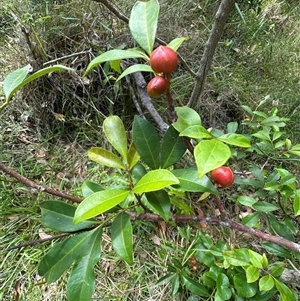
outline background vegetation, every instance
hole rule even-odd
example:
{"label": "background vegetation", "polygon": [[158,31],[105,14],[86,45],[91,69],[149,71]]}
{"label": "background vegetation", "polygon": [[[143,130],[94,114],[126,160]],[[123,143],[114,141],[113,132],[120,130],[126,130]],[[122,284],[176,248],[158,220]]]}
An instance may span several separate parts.
{"label": "background vegetation", "polygon": [[[88,82],[83,82],[80,76],[91,59],[99,53],[117,47],[126,48],[133,45],[127,26],[101,5],[89,0],[34,1],[0,0],[0,82],[11,71],[30,63],[35,70],[55,61],[77,69],[79,77],[62,74],[54,74],[29,85],[20,93],[10,106],[0,113],[0,159],[25,176],[42,184],[80,196],[80,182],[87,177],[103,181],[111,179],[87,160],[86,151],[92,145],[103,145],[101,127],[104,117],[113,114],[118,114],[129,128],[136,110],[132,102],[132,95],[127,82],[115,86],[115,74],[105,65],[91,75]],[[206,126],[223,128],[230,121],[241,121],[247,117],[241,109],[242,103],[255,108],[262,99],[268,100],[261,109],[268,113],[272,108],[277,107],[281,117],[288,117],[287,136],[295,143],[300,142],[299,111],[300,10],[298,1],[267,1],[240,1],[231,16],[215,56],[202,99],[197,108]],[[65,300],[64,280],[51,286],[45,285],[36,273],[36,264],[52,243],[3,252],[5,248],[53,234],[39,224],[40,215],[39,202],[50,198],[43,193],[26,188],[4,175],[0,175],[0,233],[1,238],[0,269],[0,300]],[[186,241],[176,230],[141,222],[135,239],[137,263],[134,270],[119,261],[111,248],[109,235],[104,235],[107,245],[101,266],[97,266],[97,297],[101,300],[170,300],[170,288],[164,285],[155,286],[157,279],[162,276],[170,255],[183,256],[191,241]],[[183,44],[179,51],[192,69],[196,70],[218,5],[217,1],[198,1],[162,0],[158,36],[167,41],[180,36],[190,36],[189,40]],[[186,104],[193,82],[189,73],[180,65],[172,82],[172,89],[178,105]],[[208,227],[207,231],[217,240],[221,237],[229,243],[246,244],[243,238],[226,230]],[[131,1],[115,2],[125,14],[129,15],[132,5]],[[167,107],[163,99],[157,99],[155,106],[163,115]]]}

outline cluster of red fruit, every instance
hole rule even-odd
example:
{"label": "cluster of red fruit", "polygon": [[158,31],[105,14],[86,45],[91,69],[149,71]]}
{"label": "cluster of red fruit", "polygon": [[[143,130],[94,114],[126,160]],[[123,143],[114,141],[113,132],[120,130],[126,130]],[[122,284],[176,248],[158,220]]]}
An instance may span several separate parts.
{"label": "cluster of red fruit", "polygon": [[[178,60],[176,52],[171,48],[167,46],[160,46],[155,49],[152,53],[150,57],[150,65],[153,71],[158,74],[169,74],[177,68]],[[169,87],[169,82],[164,76],[160,75],[156,75],[147,85],[147,91],[150,97],[157,97],[162,94],[166,92]]]}

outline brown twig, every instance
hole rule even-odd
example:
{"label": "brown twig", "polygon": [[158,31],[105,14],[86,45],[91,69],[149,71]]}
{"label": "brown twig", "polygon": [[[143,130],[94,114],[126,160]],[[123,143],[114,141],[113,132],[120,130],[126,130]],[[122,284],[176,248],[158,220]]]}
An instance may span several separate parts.
{"label": "brown twig", "polygon": [[25,177],[14,171],[5,165],[1,162],[0,163],[0,170],[1,170],[5,173],[16,179],[21,183],[29,187],[36,189],[36,190],[45,192],[49,194],[57,196],[61,198],[65,199],[78,203],[80,203],[82,200],[76,197],[57,190],[51,188],[45,187]]}

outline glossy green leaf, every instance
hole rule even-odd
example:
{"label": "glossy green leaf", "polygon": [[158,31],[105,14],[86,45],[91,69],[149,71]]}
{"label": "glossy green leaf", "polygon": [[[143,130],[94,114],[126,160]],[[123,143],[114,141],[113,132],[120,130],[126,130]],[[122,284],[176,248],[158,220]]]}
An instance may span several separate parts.
{"label": "glossy green leaf", "polygon": [[233,278],[233,283],[238,295],[241,297],[248,298],[254,297],[258,290],[258,287],[257,282],[249,283],[247,283],[246,278],[244,274],[235,274]]}
{"label": "glossy green leaf", "polygon": [[75,213],[76,207],[65,202],[59,201],[45,201],[40,204],[42,217],[41,221],[44,226],[56,231],[65,232],[73,232],[84,229],[90,227],[96,223],[96,220],[90,220],[81,222],[75,225],[73,223],[73,218]]}
{"label": "glossy green leaf", "polygon": [[134,119],[132,131],[132,135],[134,144],[141,158],[151,169],[155,169],[159,168],[160,164],[160,141],[159,136],[156,130],[153,125],[146,120],[136,115]]}
{"label": "glossy green leaf", "polygon": [[32,66],[28,65],[11,73],[5,78],[3,84],[3,89],[6,97],[6,101],[2,106],[1,104],[0,109],[7,105],[11,99],[14,94],[24,86],[32,81],[37,79],[38,78],[50,73],[60,71],[74,71],[74,69],[61,65],[56,65],[44,68],[36,72],[28,77],[27,76]]}
{"label": "glossy green leaf", "polygon": [[270,275],[266,275],[262,277],[261,277],[259,281],[259,290],[262,291],[267,291],[271,290],[274,286],[274,281],[272,276]]}
{"label": "glossy green leaf", "polygon": [[279,206],[276,205],[265,201],[260,201],[256,203],[253,206],[253,208],[257,210],[259,212],[270,212],[275,211],[279,209]]}
{"label": "glossy green leaf", "polygon": [[83,76],[85,76],[93,69],[99,65],[105,62],[109,61],[126,59],[135,58],[142,58],[146,60],[148,60],[149,59],[145,53],[138,49],[132,48],[134,49],[121,50],[123,49],[114,49],[103,53],[92,60],[89,64]]}
{"label": "glossy green leaf", "polygon": [[228,300],[231,298],[232,294],[231,288],[230,287],[229,278],[223,273],[218,274],[216,281],[217,291],[217,292],[219,296],[222,300]]}
{"label": "glossy green leaf", "polygon": [[237,249],[225,251],[223,253],[223,257],[230,265],[237,266],[248,266],[250,265],[249,254],[247,249],[241,248],[242,249]]}
{"label": "glossy green leaf", "polygon": [[280,281],[275,278],[274,279],[275,285],[277,289],[280,293],[281,300],[284,301],[291,301],[298,300],[298,297],[296,300],[296,297],[293,292],[287,285]]}
{"label": "glossy green leaf", "polygon": [[95,183],[89,180],[85,180],[83,183],[81,188],[83,197],[85,198],[94,193],[100,191],[104,190],[105,188],[101,185],[97,183]]}
{"label": "glossy green leaf", "polygon": [[283,247],[279,245],[272,243],[266,242],[262,244],[265,249],[272,254],[273,254],[280,257],[288,259],[291,259],[291,255],[290,251],[289,251]]}
{"label": "glossy green leaf", "polygon": [[133,263],[133,238],[132,225],[129,217],[126,213],[122,212],[115,218],[111,226],[111,233],[112,245],[115,251],[118,255],[118,256],[131,266]]}
{"label": "glossy green leaf", "polygon": [[133,189],[134,194],[135,193],[140,194],[148,192],[155,191],[159,190],[171,185],[178,184],[179,184],[179,180],[169,171],[164,169],[160,169],[156,170],[150,171],[140,179]]}
{"label": "glossy green leaf", "polygon": [[127,155],[127,162],[129,170],[130,170],[137,164],[140,159],[140,157],[136,149],[134,144],[132,143],[131,142]]}
{"label": "glossy green leaf", "polygon": [[147,172],[145,168],[141,163],[138,163],[132,168],[131,173],[132,177],[137,183]]}
{"label": "glossy green leaf", "polygon": [[186,276],[182,276],[184,287],[185,285],[186,289],[193,293],[195,295],[203,297],[207,297],[211,295],[210,294],[205,286],[198,281],[196,281]]}
{"label": "glossy green leaf", "polygon": [[85,301],[90,301],[94,290],[95,284],[95,279],[94,268],[97,263],[100,259],[101,255],[101,246],[102,230],[100,227],[91,238],[89,242],[88,251],[85,256],[81,257],[74,265],[70,274],[67,284],[67,293],[68,301],[78,301],[76,300]]}
{"label": "glossy green leaf", "polygon": [[198,177],[200,178],[212,170],[218,167],[223,165],[227,162],[231,155],[230,149],[227,145],[222,142],[215,139],[209,140],[203,140],[196,146],[194,150],[194,154],[198,171]]}
{"label": "glossy green leaf", "polygon": [[184,106],[185,107],[176,107],[175,110],[178,118],[177,121],[172,124],[175,129],[180,133],[188,127],[190,126],[197,125],[201,125],[201,119],[198,113],[194,110],[188,107]]}
{"label": "glossy green leaf", "polygon": [[159,215],[166,221],[168,221],[170,214],[170,207],[171,209],[170,203],[170,199],[168,193],[164,190],[157,190],[159,191],[151,192],[147,192],[146,194],[146,198],[147,199],[143,200],[143,204],[154,213]]}
{"label": "glossy green leaf", "polygon": [[115,168],[118,168],[125,169],[125,165],[124,164],[119,157],[114,154],[111,152],[101,148],[97,147],[93,147],[88,151],[88,155],[89,159],[95,162],[104,166]]}
{"label": "glossy green leaf", "polygon": [[198,177],[198,173],[197,169],[191,168],[189,169],[176,169],[171,172],[178,178],[180,182],[179,185],[174,186],[174,188],[179,189],[184,191],[197,192],[206,192],[213,193],[218,195],[219,193],[207,176],[204,176],[201,178]]}
{"label": "glossy green leaf", "polygon": [[250,260],[252,265],[257,268],[260,269],[264,268],[263,267],[262,261],[264,260],[263,256],[260,254],[256,252],[249,249],[248,248],[249,258]]}
{"label": "glossy green leaf", "polygon": [[166,168],[174,164],[183,156],[187,149],[182,139],[179,135],[178,131],[175,130],[173,126],[170,126],[164,135],[161,147],[161,168]]}
{"label": "glossy green leaf", "polygon": [[39,275],[44,276],[48,284],[55,281],[60,278],[63,273],[69,268],[74,261],[79,259],[89,254],[90,250],[90,245],[94,240],[94,236],[99,229],[96,229],[91,231],[82,233],[68,238],[61,242],[55,244],[46,254],[41,260],[38,266],[38,271]]}
{"label": "glossy green leaf", "polygon": [[100,191],[93,194],[84,199],[83,202],[80,203],[75,212],[74,221],[75,224],[79,223],[79,222],[96,216],[107,211],[112,208],[116,206],[125,200],[128,196],[130,192],[125,190],[115,189],[109,189]]}
{"label": "glossy green leaf", "polygon": [[159,4],[157,0],[150,0],[146,2],[137,1],[133,7],[130,16],[129,22],[129,26],[132,36],[137,43],[150,55],[152,52],[156,34],[158,18],[159,10]]}
{"label": "glossy green leaf", "polygon": [[229,134],[225,134],[217,138],[219,140],[228,144],[240,147],[247,148],[251,147],[251,145],[249,139],[243,135],[239,134],[231,133],[227,133]]}
{"label": "glossy green leaf", "polygon": [[198,139],[211,138],[213,137],[211,133],[201,125],[192,125],[183,130],[180,134],[180,136],[184,136],[189,138]]}
{"label": "glossy green leaf", "polygon": [[169,42],[167,46],[171,48],[175,51],[179,50],[178,49],[184,41],[186,41],[190,39],[189,37],[181,37],[173,39],[171,42]]}
{"label": "glossy green leaf", "polygon": [[252,265],[246,268],[246,275],[247,283],[251,283],[256,282],[259,278],[260,275],[259,270],[258,268]]}
{"label": "glossy green leaf", "polygon": [[144,64],[135,64],[125,69],[122,73],[117,79],[117,82],[121,80],[123,78],[129,75],[130,74],[137,72],[154,72],[151,67],[151,66]]}
{"label": "glossy green leaf", "polygon": [[127,138],[124,125],[120,117],[114,115],[106,118],[103,123],[103,129],[107,139],[113,147],[121,155],[125,162],[127,162],[127,149],[128,147],[127,142]]}

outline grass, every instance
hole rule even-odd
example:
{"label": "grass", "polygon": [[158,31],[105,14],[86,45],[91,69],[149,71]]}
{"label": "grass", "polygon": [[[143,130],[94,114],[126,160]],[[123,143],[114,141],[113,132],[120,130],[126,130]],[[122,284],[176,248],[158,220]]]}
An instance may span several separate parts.
{"label": "grass", "polygon": [[[134,110],[130,104],[130,96],[125,86],[117,98],[113,91],[113,85],[101,86],[98,79],[92,78],[91,90],[75,81],[81,89],[75,101],[71,96],[74,88],[72,80],[59,77],[66,92],[53,107],[49,107],[46,116],[39,104],[46,99],[55,100],[55,94],[46,81],[24,91],[9,108],[0,113],[0,159],[23,175],[41,184],[69,192],[80,197],[80,184],[85,177],[97,179],[102,171],[87,161],[86,150],[93,145],[102,146],[101,127],[103,116],[112,112],[123,116],[129,127]],[[209,97],[203,99],[199,109],[208,118],[206,122],[219,125],[229,120],[219,115],[211,116],[204,111],[212,103],[214,107],[219,98],[232,106],[246,104],[254,107],[269,94],[270,102],[266,104],[265,111],[275,104],[280,109],[281,115],[291,117],[288,131],[294,141],[299,141],[300,135],[298,124],[300,27],[299,22],[299,8],[290,1],[273,1],[266,1],[259,15],[249,9],[244,9],[245,24],[236,10],[232,16],[216,54],[210,75],[207,80],[206,93]],[[41,225],[39,203],[51,197],[27,188],[5,175],[0,174],[0,245],[0,301],[14,300],[17,290],[20,301],[55,300],[66,300],[65,294],[66,276],[53,285],[46,285],[37,274],[37,263],[54,242],[39,245],[6,252],[2,249],[39,238],[42,232],[53,235]],[[129,267],[118,259],[112,249],[108,232],[104,234],[103,259],[96,267],[97,280],[95,300],[165,300],[186,300],[184,293],[176,298],[172,297],[169,285],[156,285],[157,280],[164,274],[172,256],[179,258],[183,256],[189,242],[184,242],[175,229],[171,227],[162,235],[152,223],[136,223],[135,251],[135,267]],[[86,46],[84,42],[100,43],[98,49],[112,48],[124,43],[130,45],[128,33],[112,15],[102,19],[97,15],[100,7],[86,0],[79,10],[71,2],[56,8],[62,13],[54,16],[54,20],[41,20],[36,33],[43,46],[41,52],[49,52],[50,58],[64,56],[66,50],[76,52]],[[166,1],[162,4],[159,35],[167,41],[175,37],[188,35],[191,39],[183,44],[180,51],[192,68],[196,71],[216,6],[213,1],[203,1],[199,5],[193,1]],[[28,49],[15,40],[15,34],[9,31],[10,40],[5,40],[1,46],[1,82],[8,72],[24,65]],[[186,104],[193,84],[191,76],[179,68],[171,84],[177,104]],[[228,232],[218,229],[214,231],[210,229],[216,238],[224,236],[229,241]],[[62,32],[61,21],[70,16],[66,32]],[[56,119],[52,112],[66,115],[65,123]],[[85,41],[81,38],[87,27],[92,38]],[[160,112],[164,111],[165,103],[159,99],[156,103]],[[120,4],[128,14],[132,5],[124,2]],[[68,34],[73,38],[71,44],[67,38]],[[100,95],[107,95],[107,103]],[[19,2],[15,0],[14,13]],[[159,244],[153,242],[159,236]],[[75,20],[84,20],[78,25]],[[94,20],[97,25],[90,26]],[[109,110],[104,111],[109,103]],[[62,63],[71,64],[67,60]]]}

